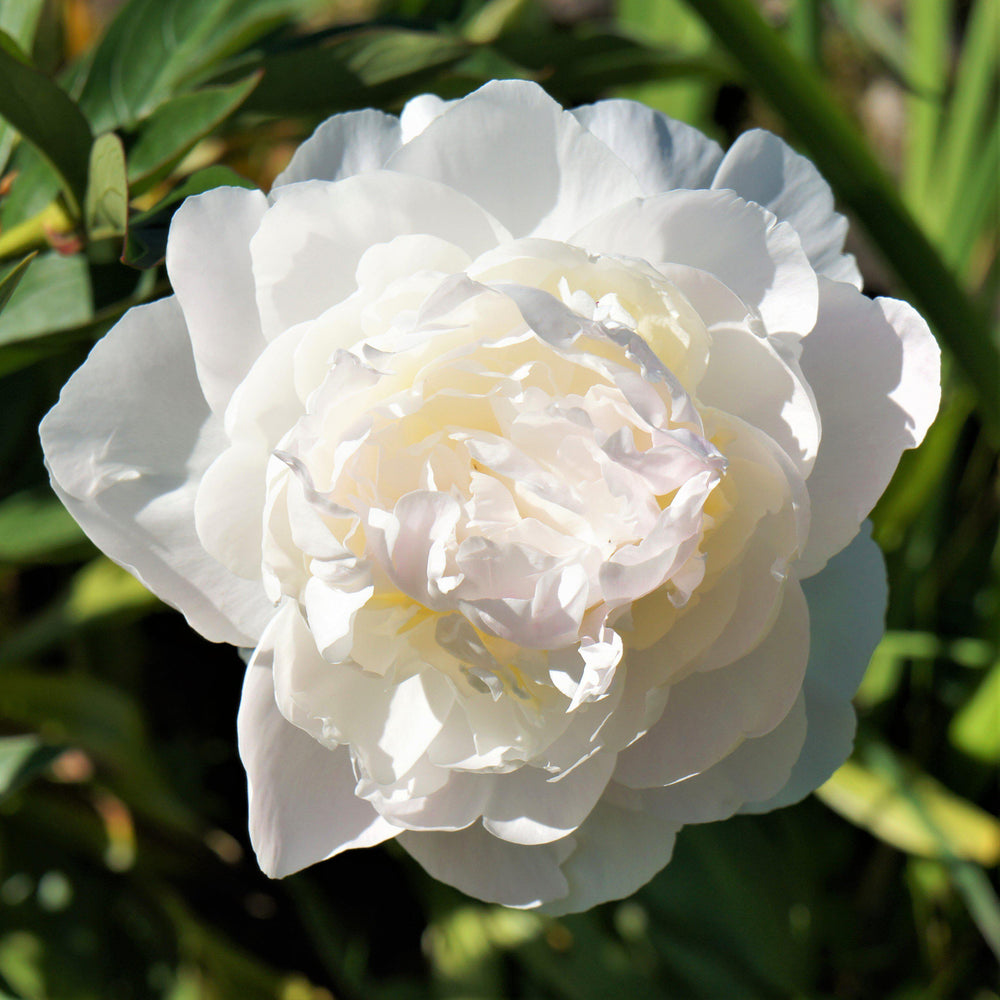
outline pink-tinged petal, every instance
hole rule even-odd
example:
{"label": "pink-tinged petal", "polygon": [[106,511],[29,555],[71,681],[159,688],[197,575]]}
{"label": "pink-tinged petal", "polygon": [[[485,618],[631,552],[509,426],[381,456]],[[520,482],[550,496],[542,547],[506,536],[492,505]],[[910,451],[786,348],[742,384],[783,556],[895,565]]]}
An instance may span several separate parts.
{"label": "pink-tinged petal", "polygon": [[385,162],[401,145],[400,123],[396,118],[376,110],[366,109],[333,116],[321,124],[305,142],[299,146],[285,170],[274,181],[273,188],[308,180],[336,181],[357,174],[381,168]]}
{"label": "pink-tinged petal", "polygon": [[696,129],[637,102],[626,100],[606,100],[574,109],[572,114],[628,166],[639,181],[644,195],[653,195],[680,188],[693,189],[709,187],[724,154],[717,143]]}
{"label": "pink-tinged petal", "polygon": [[567,882],[558,866],[575,842],[573,838],[537,846],[527,846],[509,843],[490,834],[478,823],[457,832],[401,832],[396,841],[435,878],[479,899],[516,908],[536,907],[541,903],[567,896]]}
{"label": "pink-tinged petal", "polygon": [[786,585],[785,596],[774,625],[755,649],[728,667],[695,673],[672,686],[662,718],[645,736],[619,755],[614,781],[637,789],[662,786],[699,774],[733,751],[745,738],[762,736],[774,729],[789,712],[801,687],[809,652],[809,612],[800,587],[793,582]]}
{"label": "pink-tinged petal", "polygon": [[792,226],[778,221],[771,213],[727,191],[678,191],[626,202],[579,229],[569,241],[595,252],[640,258],[652,264],[681,264],[715,274],[746,303],[758,311],[769,333],[786,332],[806,334],[816,321],[818,296],[816,276]]}
{"label": "pink-tinged petal", "polygon": [[575,830],[593,810],[604,792],[615,766],[615,756],[612,752],[596,755],[564,775],[549,774],[537,767],[525,766],[513,772],[496,777],[489,801],[483,808],[483,826],[492,834],[509,842],[526,845],[543,844],[562,839]]}
{"label": "pink-tinged petal", "polygon": [[265,346],[256,303],[249,244],[267,209],[267,199],[262,192],[224,186],[187,199],[172,217],[167,247],[166,268],[190,334],[198,376],[204,395],[215,412],[223,411],[234,390]]}
{"label": "pink-tinged petal", "polygon": [[212,414],[201,392],[183,318],[176,299],[170,298],[132,309],[94,348],[88,359],[63,388],[59,401],[42,422],[40,433],[53,488],[96,545],[131,572],[162,600],[182,611],[190,624],[208,639],[253,647],[273,611],[259,583],[238,578],[207,553],[195,529],[194,500],[203,472],[226,445],[220,418]]}
{"label": "pink-tinged petal", "polygon": [[632,173],[607,147],[535,85],[520,80],[493,81],[460,102],[453,103],[389,159],[387,168],[437,181],[466,195],[495,217],[516,237],[534,235],[562,240],[587,221],[641,191]]}
{"label": "pink-tinged petal", "polygon": [[357,286],[355,270],[364,253],[375,244],[388,242],[401,235],[424,234],[438,237],[457,246],[473,257],[493,246],[505,235],[494,219],[463,194],[433,181],[377,170],[335,182],[310,181],[278,188],[274,193],[275,203],[266,213],[250,246],[262,325],[268,339],[300,322],[316,318],[351,294]]}
{"label": "pink-tinged petal", "polygon": [[794,227],[813,266],[818,273],[833,280],[848,282],[860,290],[862,280],[853,256],[843,252],[848,225],[846,218],[834,210],[833,196],[829,186],[811,162],[797,153],[775,134],[762,130],[750,130],[740,135],[727,152],[709,186],[715,189],[731,189],[743,198],[757,203]]}
{"label": "pink-tinged petal", "polygon": [[851,701],[884,630],[884,618],[888,595],[884,561],[881,552],[870,536],[870,524],[866,524],[848,547],[832,558],[823,571],[802,584],[810,608],[811,652],[803,688],[807,726],[805,744],[786,785],[772,797],[743,807],[745,812],[763,812],[795,803],[825,782],[850,754],[856,727],[856,717]]}
{"label": "pink-tinged petal", "polygon": [[890,299],[868,300],[850,285],[821,280],[820,312],[815,330],[802,341],[801,368],[814,393],[822,419],[822,436],[817,460],[807,482],[812,504],[812,521],[807,547],[798,568],[800,579],[815,573],[851,540],[889,482],[903,450],[918,445],[937,412],[940,398],[940,352],[925,322],[908,304]]}
{"label": "pink-tinged petal", "polygon": [[281,878],[349,849],[373,846],[395,836],[400,831],[379,816],[370,804],[354,795],[355,779],[348,747],[327,748],[285,719],[276,707],[271,668],[266,655],[255,657],[247,669],[237,724],[240,755],[247,772],[248,784],[250,836],[261,869],[270,877]]}
{"label": "pink-tinged petal", "polygon": [[676,835],[681,827],[643,809],[641,794],[612,784],[607,794],[568,841],[573,841],[574,848],[561,867],[568,886],[568,893],[543,903],[539,911],[552,915],[578,912],[607,901],[630,895],[647,882],[670,860]]}

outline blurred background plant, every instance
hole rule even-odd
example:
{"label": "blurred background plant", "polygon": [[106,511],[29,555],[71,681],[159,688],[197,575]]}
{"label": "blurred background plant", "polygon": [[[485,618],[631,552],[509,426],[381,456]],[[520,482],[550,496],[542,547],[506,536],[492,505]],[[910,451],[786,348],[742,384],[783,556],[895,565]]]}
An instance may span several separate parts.
{"label": "blurred background plant", "polygon": [[[966,0],[366,0],[0,0],[0,789],[0,996],[30,1000],[418,998],[852,998],[997,1000],[1000,910],[990,877],[1000,859],[1000,557],[997,449],[1000,442],[1000,368],[997,361],[1000,1]],[[168,292],[162,261],[169,218],[184,196],[225,183],[266,187],[322,117],[362,105],[394,110],[419,91],[459,97],[491,77],[531,77],[570,106],[614,94],[640,99],[727,141],[754,124],[782,133],[820,165],[853,221],[852,240],[871,292],[906,296],[928,316],[947,354],[944,406],[923,447],[907,455],[873,518],[891,573],[889,628],[859,693],[860,729],[855,755],[813,799],[776,814],[684,830],[671,865],[632,899],[559,921],[475,903],[437,884],[392,846],[344,856],[279,883],[260,876],[246,842],[244,777],[235,753],[234,723],[243,667],[233,651],[203,642],[127,575],[96,552],[47,489],[36,425],[91,344],[130,306]]]}

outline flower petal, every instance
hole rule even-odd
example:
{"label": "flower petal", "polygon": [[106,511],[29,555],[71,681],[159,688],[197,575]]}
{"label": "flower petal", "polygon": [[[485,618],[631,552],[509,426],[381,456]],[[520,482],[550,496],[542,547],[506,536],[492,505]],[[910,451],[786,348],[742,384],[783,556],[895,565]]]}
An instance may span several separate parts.
{"label": "flower petal", "polygon": [[544,903],[539,910],[554,916],[581,911],[603,902],[628,896],[652,878],[670,859],[679,825],[673,825],[643,808],[641,795],[612,784],[608,793],[569,840],[575,847],[561,866],[569,892]]}
{"label": "flower petal", "polygon": [[652,264],[676,263],[712,272],[760,314],[769,333],[788,332],[804,335],[815,325],[818,297],[816,276],[792,226],[776,220],[771,213],[727,191],[680,191],[625,202],[575,232],[570,241],[596,252],[638,257]]}
{"label": "flower petal", "polygon": [[795,152],[789,145],[772,133],[757,128],[741,134],[727,152],[709,186],[715,189],[731,189],[743,198],[761,205],[794,227],[813,266],[818,273],[831,279],[851,283],[860,291],[862,280],[853,256],[842,252],[848,226],[846,218],[834,210],[833,196],[829,186],[809,160]]}
{"label": "flower petal", "polygon": [[96,545],[140,579],[155,594],[184,613],[189,623],[208,639],[253,647],[272,611],[259,583],[240,579],[206,553],[195,529],[194,503],[200,477],[225,445],[220,418],[212,415],[200,389],[183,318],[177,300],[170,298],[132,309],[94,348],[84,366],[65,384],[58,403],[42,422],[40,433],[53,488]]}
{"label": "flower petal", "polygon": [[564,775],[552,775],[536,767],[526,766],[496,779],[490,799],[483,809],[483,826],[492,834],[504,840],[520,844],[542,844],[561,839],[577,828],[595,807],[606,787],[615,765],[615,756],[612,752],[596,755]]}
{"label": "flower petal", "polygon": [[881,552],[870,536],[871,525],[867,522],[849,546],[832,558],[823,571],[802,584],[811,612],[811,652],[803,688],[807,726],[805,745],[786,785],[771,798],[745,806],[744,812],[764,812],[797,802],[828,779],[850,753],[857,721],[851,700],[861,680],[872,654],[883,633],[887,594],[885,567]]}
{"label": "flower petal", "polygon": [[276,706],[269,655],[255,656],[247,669],[237,723],[240,755],[247,772],[249,803],[250,838],[262,870],[271,877],[280,878],[349,849],[372,846],[395,836],[400,831],[379,816],[370,804],[354,795],[355,780],[348,747],[327,748],[286,720]]}
{"label": "flower petal", "polygon": [[364,172],[381,168],[389,157],[402,144],[400,124],[396,118],[376,110],[366,109],[333,116],[319,126],[305,142],[299,146],[285,170],[276,177],[273,188],[308,180],[335,181]]}
{"label": "flower petal", "polygon": [[201,388],[212,409],[221,413],[235,389],[264,347],[250,261],[250,242],[267,208],[267,198],[260,192],[225,186],[186,199],[171,220],[166,256],[167,272],[188,327]]}
{"label": "flower petal", "polygon": [[644,195],[652,195],[680,188],[694,189],[709,188],[724,154],[718,144],[695,128],[637,102],[626,100],[605,100],[593,104],[576,108],[572,113],[589,131],[609,147],[633,172],[640,184]]}
{"label": "flower petal", "polygon": [[809,612],[799,586],[788,584],[775,624],[756,648],[729,666],[693,674],[673,686],[661,719],[645,736],[619,755],[615,776],[617,782],[633,788],[659,787],[699,774],[733,751],[745,738],[762,736],[774,729],[789,712],[801,687],[809,650]]}
{"label": "flower petal", "polygon": [[476,898],[516,908],[528,908],[567,895],[567,882],[558,866],[574,843],[573,838],[537,846],[513,844],[494,837],[478,824],[456,832],[402,832],[396,841],[434,877]]}
{"label": "flower petal", "polygon": [[818,571],[832,555],[847,545],[886,487],[903,450],[918,445],[937,412],[940,396],[940,352],[925,322],[908,304],[891,299],[869,300],[847,284],[821,279],[820,311],[815,330],[802,341],[801,368],[814,393],[823,422],[818,458],[807,482],[812,504],[812,528],[798,571],[801,579]]}
{"label": "flower petal", "polygon": [[515,237],[533,235],[564,239],[581,224],[641,191],[631,171],[602,143],[538,87],[525,81],[507,80],[490,82],[465,99],[452,104],[388,160],[387,168],[437,181],[470,197],[503,224]]}
{"label": "flower petal", "polygon": [[299,322],[315,318],[346,298],[357,286],[355,269],[363,254],[374,244],[387,242],[403,234],[429,234],[449,241],[473,256],[494,245],[503,234],[489,215],[459,192],[432,181],[377,170],[335,182],[310,181],[277,188],[275,204],[265,214],[250,247],[263,331],[269,340]]}

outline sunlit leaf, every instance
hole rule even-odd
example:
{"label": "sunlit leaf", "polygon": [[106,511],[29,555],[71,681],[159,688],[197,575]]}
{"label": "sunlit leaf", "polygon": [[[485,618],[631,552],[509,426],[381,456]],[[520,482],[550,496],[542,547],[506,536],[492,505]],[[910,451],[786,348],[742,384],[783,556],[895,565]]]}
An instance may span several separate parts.
{"label": "sunlit leaf", "polygon": [[987,764],[1000,764],[1000,661],[993,666],[980,683],[973,696],[955,716],[949,728],[949,737],[952,745],[971,756]]}
{"label": "sunlit leaf", "polygon": [[190,85],[190,81],[232,53],[248,45],[294,13],[315,8],[318,0],[131,0],[121,10],[99,43],[89,66],[79,102],[96,133],[120,127],[133,128],[170,98]]}
{"label": "sunlit leaf", "polygon": [[90,172],[84,214],[87,231],[91,239],[95,239],[124,235],[128,224],[128,189],[126,177],[125,156],[121,140],[113,133],[105,133],[95,139],[90,160]]}
{"label": "sunlit leaf", "polygon": [[946,854],[990,866],[1000,861],[1000,821],[975,805],[951,792],[930,776],[908,768],[903,779],[890,768],[873,766],[853,759],[844,764],[817,793],[825,803],[843,816],[899,850],[925,857],[941,857]]}

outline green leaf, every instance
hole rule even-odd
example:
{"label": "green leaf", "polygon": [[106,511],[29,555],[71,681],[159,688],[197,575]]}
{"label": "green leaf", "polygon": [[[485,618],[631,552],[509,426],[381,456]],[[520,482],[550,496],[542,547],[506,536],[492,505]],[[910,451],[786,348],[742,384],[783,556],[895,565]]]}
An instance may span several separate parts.
{"label": "green leaf", "polygon": [[118,14],[96,49],[80,95],[80,106],[97,132],[123,127],[132,129],[167,100],[188,87],[227,56],[248,45],[298,12],[306,12],[318,6],[318,0],[130,0]]}
{"label": "green leaf", "polygon": [[15,149],[9,164],[10,173],[13,178],[8,192],[0,201],[0,244],[7,243],[9,235],[20,226],[33,221],[58,198],[62,185],[59,175],[42,155],[30,143],[20,142]]}
{"label": "green leaf", "polygon": [[36,730],[43,739],[80,747],[109,769],[109,783],[130,805],[171,829],[191,829],[192,819],[186,807],[176,799],[159,772],[139,708],[125,693],[106,683],[84,674],[58,674],[4,667],[0,675],[0,717],[6,724]]}
{"label": "green leaf", "polygon": [[856,215],[902,281],[916,307],[922,311],[976,390],[979,409],[992,433],[1000,436],[1000,395],[996,391],[1000,370],[1000,353],[994,343],[987,311],[969,299],[928,239],[904,207],[896,190],[878,165],[858,131],[832,99],[822,78],[793,54],[778,34],[768,26],[751,0],[688,0],[690,7],[706,21],[749,79],[789,124],[843,203]]}
{"label": "green leaf", "polygon": [[231,85],[208,87],[167,100],[146,121],[128,155],[128,177],[131,184],[138,184],[158,175],[178,161],[195,143],[214,129],[241,105],[261,79],[258,73]]}
{"label": "green leaf", "polygon": [[19,564],[50,561],[79,554],[89,550],[89,544],[80,528],[63,506],[47,488],[16,493],[0,502],[0,563]]}
{"label": "green leaf", "polygon": [[90,175],[85,204],[85,221],[88,234],[92,240],[123,235],[126,231],[128,223],[128,192],[124,149],[120,139],[113,133],[106,133],[97,137],[92,148],[90,164]]}
{"label": "green leaf", "polygon": [[0,277],[0,312],[2,312],[24,275],[28,267],[37,255],[37,251],[27,255],[12,267],[5,270]]}
{"label": "green leaf", "polygon": [[174,212],[185,198],[217,187],[232,186],[252,189],[256,186],[226,166],[216,165],[194,173],[150,210],[134,217],[131,221],[126,241],[123,262],[137,268],[152,268],[163,260],[170,221]]}
{"label": "green leaf", "polygon": [[18,285],[0,318],[0,349],[11,343],[81,324],[89,320],[93,314],[89,271],[83,255],[65,256],[51,252],[38,256]]}
{"label": "green leaf", "polygon": [[272,55],[263,60],[264,78],[245,104],[248,109],[275,114],[325,114],[350,109],[360,104],[378,106],[400,102],[421,90],[437,71],[455,64],[470,53],[470,46],[461,39],[448,35],[391,28],[365,28],[337,38],[328,44],[297,48]]}
{"label": "green leaf", "polygon": [[[19,2],[0,4],[0,31],[4,32],[25,52],[31,51],[37,29],[39,19],[45,0],[19,0]],[[16,130],[0,120],[0,175],[2,175],[9,159],[16,137]]]}
{"label": "green leaf", "polygon": [[0,31],[0,115],[42,154],[59,175],[76,212],[83,203],[86,192],[88,165],[92,140],[90,129],[81,111],[65,92],[34,66],[10,36]]}
{"label": "green leaf", "polygon": [[0,737],[0,802],[44,770],[61,751],[61,747],[46,744],[39,736],[32,734],[27,735]]}
{"label": "green leaf", "polygon": [[952,745],[970,756],[987,764],[1000,764],[1000,662],[996,662],[985,676],[972,697],[954,717],[949,728],[949,738]]}
{"label": "green leaf", "polygon": [[550,32],[544,35],[508,35],[498,40],[495,47],[504,55],[544,76],[546,89],[565,105],[597,98],[607,88],[653,81],[671,81],[703,76],[720,78],[725,75],[725,67],[717,60],[705,55],[693,56],[660,46],[651,46],[614,31],[596,30],[590,26],[571,32]]}
{"label": "green leaf", "polygon": [[[711,35],[704,23],[690,11],[682,0],[620,0],[617,6],[618,21],[623,29],[647,43],[670,46],[681,57],[704,57],[711,47]],[[693,75],[630,85],[622,91],[621,96],[641,101],[671,116],[696,125],[704,130],[712,130],[711,109],[719,83],[700,75]]]}

